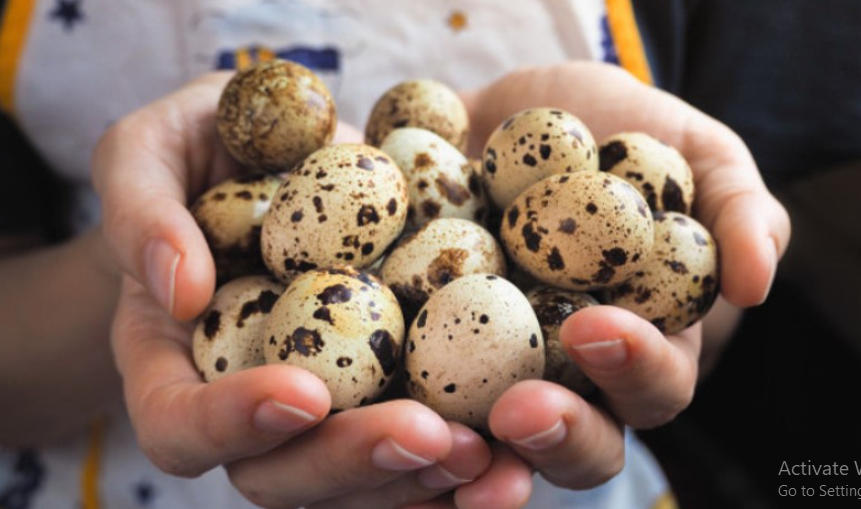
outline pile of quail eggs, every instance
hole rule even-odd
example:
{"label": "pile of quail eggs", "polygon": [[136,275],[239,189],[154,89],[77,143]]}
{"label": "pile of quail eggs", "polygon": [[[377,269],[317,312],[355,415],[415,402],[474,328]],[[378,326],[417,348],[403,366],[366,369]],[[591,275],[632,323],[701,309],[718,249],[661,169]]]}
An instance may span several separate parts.
{"label": "pile of quail eggs", "polygon": [[373,107],[365,132],[368,144],[330,144],[337,125],[335,102],[320,79],[301,65],[276,59],[238,72],[223,91],[216,116],[219,136],[245,173],[205,191],[190,208],[214,254],[219,287],[210,306],[200,317],[193,338],[194,361],[207,382],[258,365],[283,363],[305,368],[323,379],[331,393],[333,410],[344,410],[404,393],[451,419],[482,429],[492,404],[505,389],[520,380],[545,378],[587,395],[595,389],[564,351],[558,339],[561,322],[580,309],[602,303],[630,309],[668,335],[687,328],[705,316],[717,296],[718,268],[716,245],[708,231],[690,216],[695,191],[690,167],[677,150],[643,133],[620,133],[597,145],[587,126],[569,112],[548,108],[525,109],[504,121],[487,140],[481,162],[464,156],[469,133],[468,115],[457,95],[443,83],[425,79],[406,82],[389,89]]}

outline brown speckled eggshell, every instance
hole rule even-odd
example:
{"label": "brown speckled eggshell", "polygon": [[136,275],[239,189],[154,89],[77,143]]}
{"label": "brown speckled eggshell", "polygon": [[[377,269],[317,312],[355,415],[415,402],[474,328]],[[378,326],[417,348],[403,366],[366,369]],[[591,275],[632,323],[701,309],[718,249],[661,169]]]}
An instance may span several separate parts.
{"label": "brown speckled eggshell", "polygon": [[264,217],[268,211],[273,197],[281,183],[281,178],[263,173],[256,173],[250,175],[228,180],[214,186],[208,190],[196,200],[190,210],[206,238],[215,262],[217,278],[220,284],[245,275],[268,273],[260,249],[260,233]]}
{"label": "brown speckled eggshell", "polygon": [[407,187],[404,175],[391,158],[376,148],[358,144],[343,144],[326,147],[314,153],[285,178],[263,223],[261,238],[263,258],[270,271],[280,279],[289,282],[298,272],[344,264],[360,268],[371,265],[401,233],[406,221],[408,202]]}
{"label": "brown speckled eggshell", "polygon": [[460,218],[483,222],[487,210],[485,198],[481,188],[481,183],[470,162],[459,150],[437,134],[421,128],[406,127],[393,130],[385,139],[380,148],[391,156],[404,173],[408,182],[410,198],[407,229],[416,229],[436,218]]}
{"label": "brown speckled eggshell", "polygon": [[671,211],[689,214],[694,200],[694,186],[692,170],[687,162],[678,150],[644,133],[636,132],[617,133],[603,141],[600,150],[600,169],[624,178],[638,188],[652,210]]}
{"label": "brown speckled eggshell", "polygon": [[445,218],[431,221],[416,233],[404,238],[391,252],[382,266],[381,278],[394,292],[409,316],[414,316],[432,294],[455,279],[469,274],[484,273],[505,277],[506,271],[504,252],[491,234],[479,225],[465,219]]}
{"label": "brown speckled eggshell", "polygon": [[629,280],[604,292],[602,298],[606,303],[627,309],[649,321],[666,334],[672,334],[685,329],[703,318],[716,300],[718,293],[719,273],[718,252],[714,239],[704,226],[688,216],[673,212],[655,212],[655,244],[646,264]]}
{"label": "brown speckled eggshell", "polygon": [[533,108],[517,113],[498,126],[488,139],[484,149],[484,166],[487,191],[494,204],[503,210],[522,192],[534,183],[554,174],[570,173],[585,170],[598,171],[599,164],[596,143],[589,129],[575,116],[565,111],[549,108]]}
{"label": "brown speckled eggshell", "polygon": [[549,177],[535,184],[519,196],[506,210],[502,220],[501,235],[503,246],[514,261],[539,280],[552,286],[575,290],[594,290],[624,281],[642,267],[654,241],[654,227],[651,213],[639,192],[624,180],[613,175],[599,172],[585,171]]}
{"label": "brown speckled eggshell", "polygon": [[406,374],[408,395],[438,412],[443,418],[457,421],[477,429],[487,429],[487,419],[492,405],[507,388],[524,379],[540,379],[544,370],[544,346],[538,321],[526,297],[511,283],[495,275],[475,274],[457,279],[433,294],[422,309],[410,328],[406,350]]}
{"label": "brown speckled eggshell", "polygon": [[256,64],[238,72],[226,86],[219,101],[216,123],[219,135],[232,156],[245,167],[276,173],[288,171],[308,155],[331,142],[338,124],[334,100],[323,81],[306,67],[290,61],[275,60]]}
{"label": "brown speckled eggshell", "polygon": [[466,151],[469,138],[469,118],[465,107],[457,94],[449,87],[441,82],[429,79],[419,79],[400,83],[385,92],[378,100],[371,111],[365,132],[367,143],[378,147],[393,129],[404,127],[420,127],[438,134],[462,152]]}
{"label": "brown speckled eggshell", "polygon": [[547,286],[532,288],[526,295],[539,321],[545,343],[546,360],[543,378],[561,385],[583,396],[591,395],[595,391],[596,387],[573,361],[566,351],[560,340],[559,334],[562,323],[570,316],[583,308],[599,304],[597,300],[587,293],[564,290]]}
{"label": "brown speckled eggshell", "polygon": [[278,298],[284,290],[284,285],[265,276],[247,276],[230,281],[222,286],[215,294],[211,303],[198,322],[192,336],[192,347],[194,361],[202,377],[210,382],[232,373],[264,364],[263,343],[264,325],[270,311]]}
{"label": "brown speckled eggshell", "polygon": [[401,359],[405,327],[401,311],[393,293],[374,277],[347,267],[312,271],[297,277],[274,306],[265,327],[264,355],[268,364],[288,364],[309,370],[324,381],[331,394],[333,410],[344,410],[371,402],[382,393],[391,380]]}

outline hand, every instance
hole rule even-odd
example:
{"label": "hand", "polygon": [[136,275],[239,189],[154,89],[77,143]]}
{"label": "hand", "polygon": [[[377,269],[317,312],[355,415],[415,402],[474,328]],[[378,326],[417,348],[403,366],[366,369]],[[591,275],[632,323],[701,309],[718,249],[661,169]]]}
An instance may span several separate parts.
{"label": "hand", "polygon": [[[494,128],[512,114],[529,107],[557,107],[579,116],[599,140],[621,131],[644,131],[679,149],[693,168],[697,193],[694,214],[716,237],[721,259],[722,306],[749,307],[764,302],[791,233],[787,213],[766,188],[746,145],[727,127],[671,95],[645,85],[617,67],[587,62],[573,62],[557,66],[525,69],[512,73],[486,88],[462,94],[472,118],[471,151],[477,154]],[[623,424],[642,429],[665,424],[688,406],[694,394],[701,350],[717,350],[728,334],[722,337],[706,334],[709,343],[703,344],[702,323],[665,338],[654,326],[624,309],[598,306],[581,310],[568,319],[561,330],[561,338],[572,357],[601,390],[604,406],[595,406],[557,385],[539,381],[521,382],[510,389],[498,400],[490,416],[491,432],[552,483],[573,489],[595,486],[615,475],[623,466]]]}
{"label": "hand", "polygon": [[525,500],[532,473],[503,450],[494,455],[481,437],[462,425],[447,423],[429,409],[413,401],[393,401],[340,413],[326,419],[331,401],[324,383],[308,371],[288,366],[267,366],[244,371],[208,384],[201,382],[190,356],[191,324],[180,321],[195,318],[212,299],[215,267],[204,238],[186,207],[190,199],[237,170],[216,137],[214,115],[218,98],[229,74],[204,76],[179,91],[136,112],[116,124],[102,139],[93,159],[95,184],[103,199],[105,236],[125,276],[111,335],[116,362],[123,379],[126,404],[142,450],[162,470],[179,476],[195,476],[223,464],[236,488],[250,500],[265,507],[398,507],[430,501],[432,506],[453,507],[451,490],[484,474],[480,480],[463,488],[466,507],[491,508],[496,497]]}

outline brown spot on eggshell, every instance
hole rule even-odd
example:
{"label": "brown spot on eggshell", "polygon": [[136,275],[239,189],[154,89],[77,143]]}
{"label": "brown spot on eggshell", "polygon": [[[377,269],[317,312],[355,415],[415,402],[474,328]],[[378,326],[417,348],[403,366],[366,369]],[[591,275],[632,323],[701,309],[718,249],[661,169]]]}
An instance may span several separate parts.
{"label": "brown spot on eggshell", "polygon": [[470,254],[466,249],[454,248],[452,249],[443,249],[439,255],[433,261],[428,268],[427,273],[427,281],[436,288],[440,288],[457,278],[463,276],[463,264]]}
{"label": "brown spot on eggshell", "polygon": [[628,157],[627,147],[623,141],[612,141],[601,146],[599,151],[600,171],[608,171]]}
{"label": "brown spot on eggshell", "polygon": [[295,352],[303,356],[307,357],[319,354],[325,345],[320,334],[317,330],[300,327],[293,331],[293,333],[285,338],[281,349],[278,355],[281,360],[287,360],[291,353]]}
{"label": "brown spot on eggshell", "polygon": [[212,340],[218,332],[220,328],[220,323],[221,313],[216,310],[212,310],[205,315],[204,324],[204,334],[207,339]]}
{"label": "brown spot on eggshell", "polygon": [[395,342],[391,334],[385,330],[376,330],[371,335],[369,339],[369,345],[380,364],[385,375],[388,376],[394,372],[397,362],[397,351]]}
{"label": "brown spot on eggshell", "polygon": [[574,234],[576,230],[576,221],[571,217],[560,220],[558,230],[563,233],[570,235]]}
{"label": "brown spot on eggshell", "polygon": [[463,205],[471,196],[470,191],[464,186],[448,177],[445,173],[440,173],[436,180],[436,185],[441,194],[451,203],[458,206]]}
{"label": "brown spot on eggshell", "polygon": [[438,217],[441,209],[440,205],[436,202],[432,200],[428,199],[429,200],[424,200],[421,204],[422,213],[429,218],[434,218]]}
{"label": "brown spot on eggshell", "polygon": [[339,304],[349,302],[352,297],[352,290],[343,284],[335,284],[324,289],[321,293],[317,295],[317,299],[324,305]]}

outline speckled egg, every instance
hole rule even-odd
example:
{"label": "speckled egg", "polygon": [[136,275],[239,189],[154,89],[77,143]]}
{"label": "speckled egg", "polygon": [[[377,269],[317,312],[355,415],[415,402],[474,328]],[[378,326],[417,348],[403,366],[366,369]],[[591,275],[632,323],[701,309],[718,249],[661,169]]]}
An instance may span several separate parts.
{"label": "speckled egg", "polygon": [[323,268],[341,264],[362,268],[371,265],[400,234],[406,222],[408,203],[407,185],[404,175],[390,157],[376,148],[358,144],[343,144],[326,147],[314,153],[285,178],[263,223],[261,238],[263,258],[270,271],[280,279],[288,281],[298,273],[319,267]]}
{"label": "speckled egg", "polygon": [[407,229],[415,229],[434,219],[452,217],[483,222],[487,210],[481,183],[468,159],[457,149],[437,134],[421,128],[406,127],[393,130],[385,139],[380,148],[392,158],[404,173],[408,181],[410,202],[407,225]]}
{"label": "speckled egg", "polygon": [[381,275],[382,281],[392,289],[408,316],[414,316],[432,294],[455,279],[469,274],[486,273],[504,277],[506,273],[505,257],[502,249],[491,234],[479,225],[465,219],[445,218],[431,221],[416,233],[404,238],[391,252],[382,266]]}
{"label": "speckled egg", "polygon": [[333,410],[344,410],[371,402],[383,392],[395,373],[401,359],[405,327],[402,315],[394,294],[376,278],[348,267],[315,270],[297,277],[275,304],[265,327],[264,355],[268,364],[284,363],[307,369],[322,379],[331,393]]}
{"label": "speckled egg", "polygon": [[265,322],[276,301],[284,290],[284,285],[265,276],[247,276],[230,281],[222,286],[215,294],[211,303],[198,322],[192,336],[192,347],[194,361],[202,377],[210,382],[232,373],[264,364],[265,360],[263,353],[263,336]]}
{"label": "speckled egg", "polygon": [[526,295],[539,321],[545,344],[546,360],[543,378],[561,385],[583,396],[587,396],[595,392],[595,386],[569,356],[560,340],[559,334],[562,323],[571,315],[583,308],[599,304],[597,300],[587,293],[564,290],[542,285],[531,290]]}
{"label": "speckled egg", "polygon": [[549,177],[535,184],[522,194],[505,210],[501,230],[502,243],[508,253],[517,264],[541,281],[552,286],[575,290],[593,290],[619,283],[631,276],[643,266],[654,241],[654,227],[651,213],[639,192],[623,179],[607,173],[584,171]]}
{"label": "speckled egg", "polygon": [[638,188],[652,210],[673,211],[690,214],[694,198],[694,186],[692,170],[687,162],[678,150],[644,133],[638,132],[627,132],[614,135],[604,140],[600,148],[600,169],[624,178]]}
{"label": "speckled egg", "polygon": [[692,218],[676,212],[655,212],[655,244],[646,264],[629,280],[604,292],[602,298],[606,303],[627,309],[648,320],[664,333],[673,334],[689,327],[705,316],[717,298],[719,278],[718,252],[715,241],[706,228]]}
{"label": "speckled egg", "polygon": [[598,169],[599,165],[596,143],[589,129],[575,116],[562,110],[547,108],[535,108],[522,111],[509,118],[495,129],[485,145],[483,158],[487,191],[494,204],[501,209],[505,208],[522,192],[536,182],[551,175]]}
{"label": "speckled egg", "polygon": [[208,190],[195,201],[190,210],[202,231],[207,241],[215,262],[217,278],[220,284],[245,275],[268,273],[260,250],[260,233],[264,217],[268,211],[273,197],[281,183],[281,179],[276,176],[263,173],[257,173],[228,180],[214,186]]}
{"label": "speckled egg", "polygon": [[469,118],[465,107],[457,94],[446,85],[438,81],[427,79],[419,79],[400,83],[385,92],[375,104],[372,110],[365,130],[366,142],[378,147],[393,129],[404,127],[420,127],[431,131],[439,135],[462,152],[466,151],[469,138]]}
{"label": "speckled egg", "polygon": [[477,429],[486,429],[488,416],[493,404],[507,388],[519,381],[541,378],[544,370],[544,346],[538,321],[527,299],[513,284],[495,275],[473,274],[455,280],[432,295],[410,328],[406,351],[406,374],[408,395],[438,412],[443,418],[455,420]]}
{"label": "speckled egg", "polygon": [[254,65],[238,72],[225,87],[219,102],[216,121],[219,134],[231,155],[244,166],[257,170],[276,172],[288,171],[314,151],[328,144],[333,138],[337,125],[337,117],[334,100],[323,81],[307,68],[297,63],[281,60],[274,60]]}

